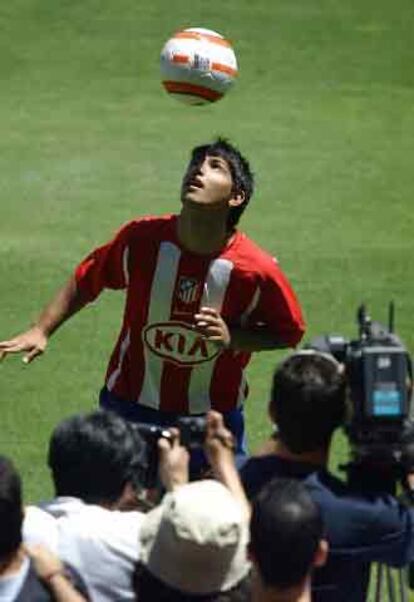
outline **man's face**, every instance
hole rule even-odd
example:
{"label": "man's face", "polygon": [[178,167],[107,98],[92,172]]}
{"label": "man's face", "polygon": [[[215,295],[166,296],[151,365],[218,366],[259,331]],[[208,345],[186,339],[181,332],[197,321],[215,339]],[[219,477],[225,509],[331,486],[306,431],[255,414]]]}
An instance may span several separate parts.
{"label": "man's face", "polygon": [[229,206],[229,202],[233,197],[233,180],[229,165],[225,159],[220,156],[214,155],[208,155],[197,164],[190,164],[183,180],[181,194],[182,202],[213,207],[224,207]]}

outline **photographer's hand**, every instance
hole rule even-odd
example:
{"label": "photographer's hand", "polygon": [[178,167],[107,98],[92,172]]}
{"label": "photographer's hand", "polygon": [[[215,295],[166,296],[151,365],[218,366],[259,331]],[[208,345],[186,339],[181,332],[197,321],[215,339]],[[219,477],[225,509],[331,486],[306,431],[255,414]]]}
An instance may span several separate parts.
{"label": "photographer's hand", "polygon": [[224,425],[222,414],[214,411],[210,411],[207,416],[207,425],[205,445],[205,452],[210,464],[217,479],[225,485],[239,502],[245,511],[246,517],[250,517],[250,505],[245,494],[234,460],[234,438],[232,434]]}
{"label": "photographer's hand", "polygon": [[159,475],[162,483],[168,492],[184,484],[188,483],[189,479],[189,453],[180,443],[179,431],[175,427],[170,429],[171,437],[170,441],[162,438],[158,440],[159,460]]}

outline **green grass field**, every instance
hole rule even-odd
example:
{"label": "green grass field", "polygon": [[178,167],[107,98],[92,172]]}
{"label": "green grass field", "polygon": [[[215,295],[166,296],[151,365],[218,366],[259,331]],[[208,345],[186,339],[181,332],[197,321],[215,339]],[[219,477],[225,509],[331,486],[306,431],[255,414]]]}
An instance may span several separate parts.
{"label": "green grass field", "polygon": [[[128,0],[15,0],[0,7],[0,173],[0,340],[25,329],[85,252],[109,238],[119,225],[137,215],[177,210],[180,181],[191,147],[221,134],[233,140],[251,160],[257,179],[257,192],[241,223],[244,230],[279,259],[302,301],[308,323],[307,337],[333,331],[354,337],[356,305],[365,300],[374,319],[385,320],[388,300],[396,300],[398,331],[410,349],[414,351],[413,306],[413,241],[414,69],[414,5],[411,0],[347,0],[264,0],[196,1],[144,2]],[[122,294],[109,293],[62,328],[50,344],[47,354],[28,368],[15,356],[0,365],[1,451],[13,457],[23,473],[27,500],[37,500],[51,493],[44,455],[51,428],[65,415],[93,408],[121,318]],[[234,90],[214,106],[190,108],[167,97],[160,87],[158,57],[162,44],[177,28],[199,25],[220,31],[234,42],[241,73]],[[264,353],[256,356],[249,369],[251,393],[247,411],[252,448],[268,433],[266,410],[271,372],[281,353]],[[347,457],[345,445],[338,442],[336,459]]]}

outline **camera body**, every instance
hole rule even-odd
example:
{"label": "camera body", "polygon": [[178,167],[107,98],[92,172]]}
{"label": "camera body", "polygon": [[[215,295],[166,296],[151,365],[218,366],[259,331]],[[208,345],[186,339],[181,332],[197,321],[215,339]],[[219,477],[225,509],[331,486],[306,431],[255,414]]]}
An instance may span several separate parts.
{"label": "camera body", "polygon": [[351,403],[350,413],[344,426],[356,459],[360,461],[367,459],[383,462],[399,463],[406,460],[406,452],[407,444],[414,440],[414,424],[411,419],[411,394],[412,370],[410,356],[401,341],[393,332],[394,307],[390,304],[388,329],[377,322],[372,322],[363,305],[358,309],[357,316],[359,328],[359,337],[351,341],[339,335],[327,335],[314,339],[308,347],[330,353],[340,362],[344,364]]}
{"label": "camera body", "polygon": [[[146,450],[146,463],[147,467],[144,478],[144,488],[155,488],[158,484],[158,467],[159,461],[158,442],[161,438],[170,441],[172,437],[168,427],[149,423],[132,423],[132,426],[145,442]],[[191,450],[200,447],[204,444],[206,432],[206,416],[181,416],[175,421],[174,426],[178,428],[180,432],[180,444]]]}

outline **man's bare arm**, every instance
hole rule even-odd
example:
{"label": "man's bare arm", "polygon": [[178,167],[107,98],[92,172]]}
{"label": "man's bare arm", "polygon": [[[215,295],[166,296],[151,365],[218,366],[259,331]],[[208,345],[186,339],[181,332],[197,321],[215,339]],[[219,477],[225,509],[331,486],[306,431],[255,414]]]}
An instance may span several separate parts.
{"label": "man's bare arm", "polygon": [[83,307],[85,303],[81,301],[75,278],[72,276],[61,289],[60,288],[49,304],[45,307],[35,324],[29,329],[11,339],[0,342],[0,361],[10,353],[24,353],[23,361],[28,364],[34,359],[45,351],[49,338],[62,324]]}
{"label": "man's bare arm", "polygon": [[215,309],[204,307],[194,316],[196,328],[206,339],[214,343],[219,347],[232,349],[236,351],[255,352],[253,351],[269,350],[288,347],[288,345],[277,338],[277,336],[264,327],[259,327],[247,329],[239,328],[229,328],[219,313]]}
{"label": "man's bare arm", "polygon": [[239,503],[247,519],[249,519],[251,510],[250,505],[248,501],[235,464],[234,453],[234,438],[232,434],[224,425],[223,416],[219,413],[215,411],[210,411],[207,416],[207,427],[206,438],[204,448],[210,465],[216,478],[227,487]]}

